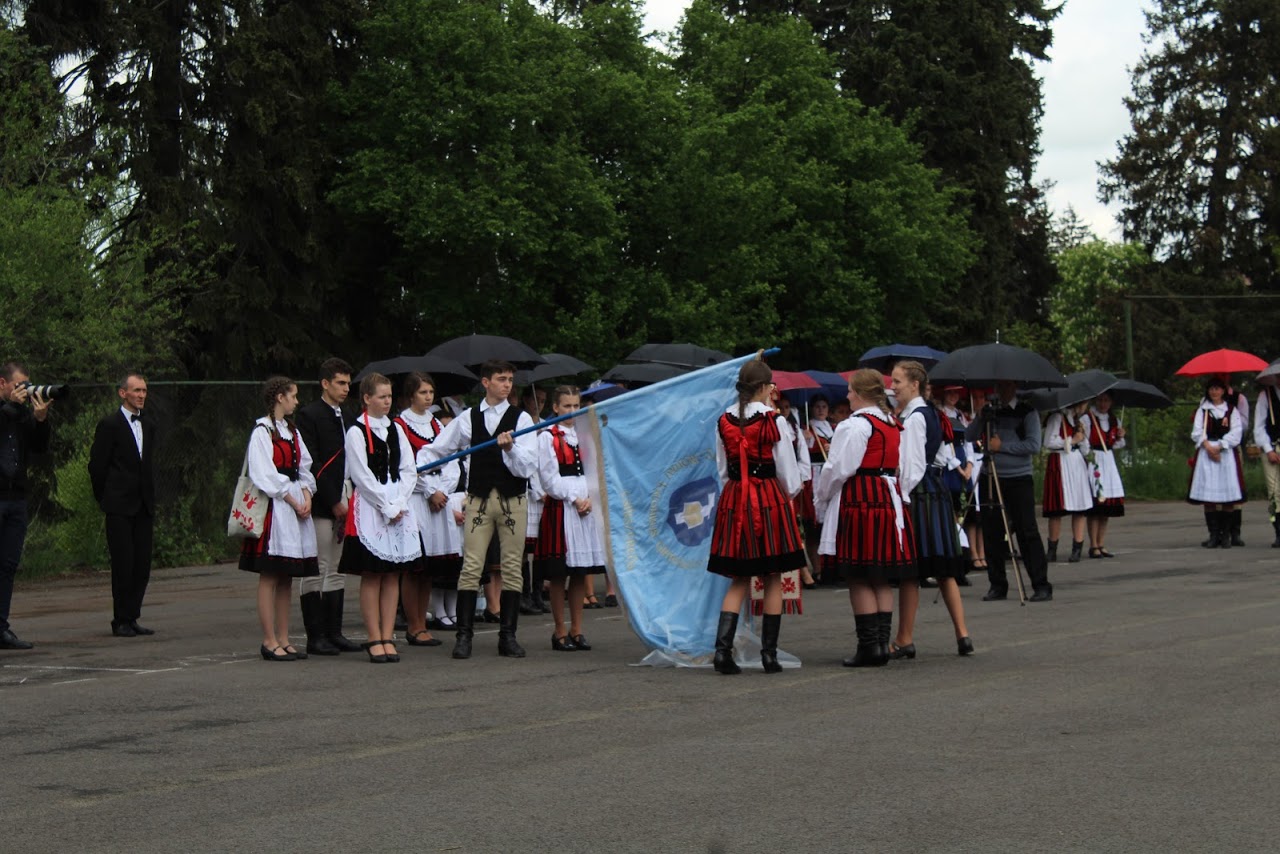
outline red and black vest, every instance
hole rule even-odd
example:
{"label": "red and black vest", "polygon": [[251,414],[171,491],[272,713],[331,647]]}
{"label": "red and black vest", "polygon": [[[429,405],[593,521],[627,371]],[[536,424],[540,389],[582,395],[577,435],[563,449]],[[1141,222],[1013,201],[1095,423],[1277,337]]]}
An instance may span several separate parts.
{"label": "red and black vest", "polygon": [[718,431],[726,452],[729,480],[741,480],[744,461],[747,468],[747,476],[757,478],[776,477],[776,468],[773,455],[774,444],[782,438],[774,415],[757,412],[741,422],[734,413],[724,413],[718,421]]}
{"label": "red and black vest", "polygon": [[569,443],[563,430],[558,426],[554,426],[548,429],[552,436],[552,446],[557,460],[560,477],[580,476],[584,474],[580,448]]}
{"label": "red and black vest", "polygon": [[901,436],[901,428],[896,422],[889,424],[869,414],[863,414],[856,417],[865,418],[872,428],[858,473],[878,475],[882,473],[894,474],[899,467]]}

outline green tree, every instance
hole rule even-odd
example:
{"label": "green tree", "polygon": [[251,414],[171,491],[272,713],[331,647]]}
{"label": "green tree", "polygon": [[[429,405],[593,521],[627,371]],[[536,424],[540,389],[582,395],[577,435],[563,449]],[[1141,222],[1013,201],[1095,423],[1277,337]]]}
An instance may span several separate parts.
{"label": "green tree", "polygon": [[889,334],[913,340],[935,340],[945,332],[931,307],[955,295],[944,286],[957,280],[971,259],[969,235],[954,210],[955,194],[937,189],[938,176],[920,163],[920,150],[883,116],[868,112],[853,98],[840,95],[831,58],[815,43],[808,25],[782,16],[728,20],[714,3],[695,0],[680,29],[676,64],[690,109],[689,130],[669,169],[671,246],[661,261],[672,290],[662,315],[673,338],[692,337],[695,332],[733,351],[776,343],[791,344],[787,357],[800,363],[850,366],[855,354]]}
{"label": "green tree", "polygon": [[1141,272],[1151,261],[1144,249],[1136,244],[1118,244],[1095,240],[1066,248],[1055,257],[1060,278],[1051,296],[1049,306],[1049,322],[1058,332],[1060,359],[1058,366],[1066,373],[1090,367],[1115,368],[1123,365],[1124,339],[1122,296],[1134,292]]}
{"label": "green tree", "polygon": [[1132,73],[1133,93],[1126,101],[1133,128],[1121,141],[1118,157],[1102,165],[1101,200],[1119,202],[1125,237],[1143,244],[1154,256],[1170,263],[1183,275],[1194,274],[1202,279],[1196,291],[1220,286],[1280,292],[1280,90],[1275,69],[1280,68],[1280,6],[1268,0],[1159,0],[1147,15],[1147,49]]}
{"label": "green tree", "polygon": [[977,238],[976,258],[958,282],[964,297],[938,304],[932,309],[942,333],[934,340],[944,347],[993,337],[996,329],[1008,328],[1014,319],[1037,324],[1044,317],[1045,301],[1055,279],[1048,246],[1048,217],[1042,191],[1034,180],[1043,107],[1041,84],[1031,63],[1047,60],[1052,38],[1050,25],[1062,7],[1043,0],[1012,0],[995,4],[978,0],[903,0],[889,4],[873,0],[828,3],[817,0],[724,0],[728,12],[748,18],[783,13],[806,18],[839,67],[841,90],[908,129],[911,140],[921,146],[925,165],[941,170],[946,186],[962,191],[969,228]]}

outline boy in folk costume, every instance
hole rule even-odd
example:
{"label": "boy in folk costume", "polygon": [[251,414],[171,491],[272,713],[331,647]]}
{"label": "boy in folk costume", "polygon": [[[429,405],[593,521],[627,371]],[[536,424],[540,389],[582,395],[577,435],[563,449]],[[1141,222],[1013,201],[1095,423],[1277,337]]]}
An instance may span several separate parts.
{"label": "boy in folk costume", "polygon": [[498,650],[501,656],[524,657],[526,653],[516,639],[522,584],[521,566],[527,531],[527,481],[537,473],[538,454],[536,438],[532,432],[516,438],[512,433],[534,426],[528,413],[509,403],[515,368],[508,362],[491,360],[480,366],[481,382],[485,390],[485,401],[457,416],[432,444],[419,451],[419,464],[437,460],[463,449],[495,438],[497,444],[471,454],[469,459],[462,571],[460,576],[457,609],[457,635],[452,657],[462,660],[471,657],[476,603],[480,578],[490,541],[498,537],[504,587],[500,599],[500,626]]}
{"label": "boy in folk costume", "polygon": [[1275,531],[1275,539],[1271,547],[1280,549],[1280,392],[1274,384],[1263,388],[1258,397],[1253,422],[1253,434],[1255,443],[1261,450],[1268,500],[1269,517]]}

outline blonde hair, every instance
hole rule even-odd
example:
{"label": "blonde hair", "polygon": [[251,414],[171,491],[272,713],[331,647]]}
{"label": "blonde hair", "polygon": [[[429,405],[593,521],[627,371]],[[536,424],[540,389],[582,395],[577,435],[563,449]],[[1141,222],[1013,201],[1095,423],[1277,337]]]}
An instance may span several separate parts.
{"label": "blonde hair", "polygon": [[879,371],[869,368],[861,368],[854,371],[849,378],[849,388],[863,400],[876,406],[886,415],[892,414],[884,387],[884,378]]}

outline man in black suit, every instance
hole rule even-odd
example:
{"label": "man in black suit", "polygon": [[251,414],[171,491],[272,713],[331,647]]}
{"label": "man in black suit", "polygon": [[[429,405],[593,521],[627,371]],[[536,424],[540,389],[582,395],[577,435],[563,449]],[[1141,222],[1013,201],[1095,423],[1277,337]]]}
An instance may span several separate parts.
{"label": "man in black suit", "polygon": [[123,406],[99,420],[91,449],[88,467],[94,495],[106,515],[105,527],[112,568],[113,618],[111,624],[113,636],[124,637],[154,634],[153,630],[141,626],[138,621],[151,569],[155,499],[153,471],[155,428],[143,415],[147,394],[147,382],[140,374],[130,373],[120,381],[117,391]]}
{"label": "man in black suit", "polygon": [[345,431],[354,424],[354,418],[342,409],[351,385],[352,367],[340,358],[329,358],[320,367],[321,398],[296,410],[296,423],[312,459],[312,470],[317,482],[312,508],[317,541],[317,553],[320,572],[318,576],[303,578],[300,585],[300,603],[307,635],[307,652],[314,655],[335,655],[341,652],[359,652],[362,648],[342,635],[345,589],[344,576],[337,571],[342,549],[341,535],[348,511],[348,502],[345,493]]}

